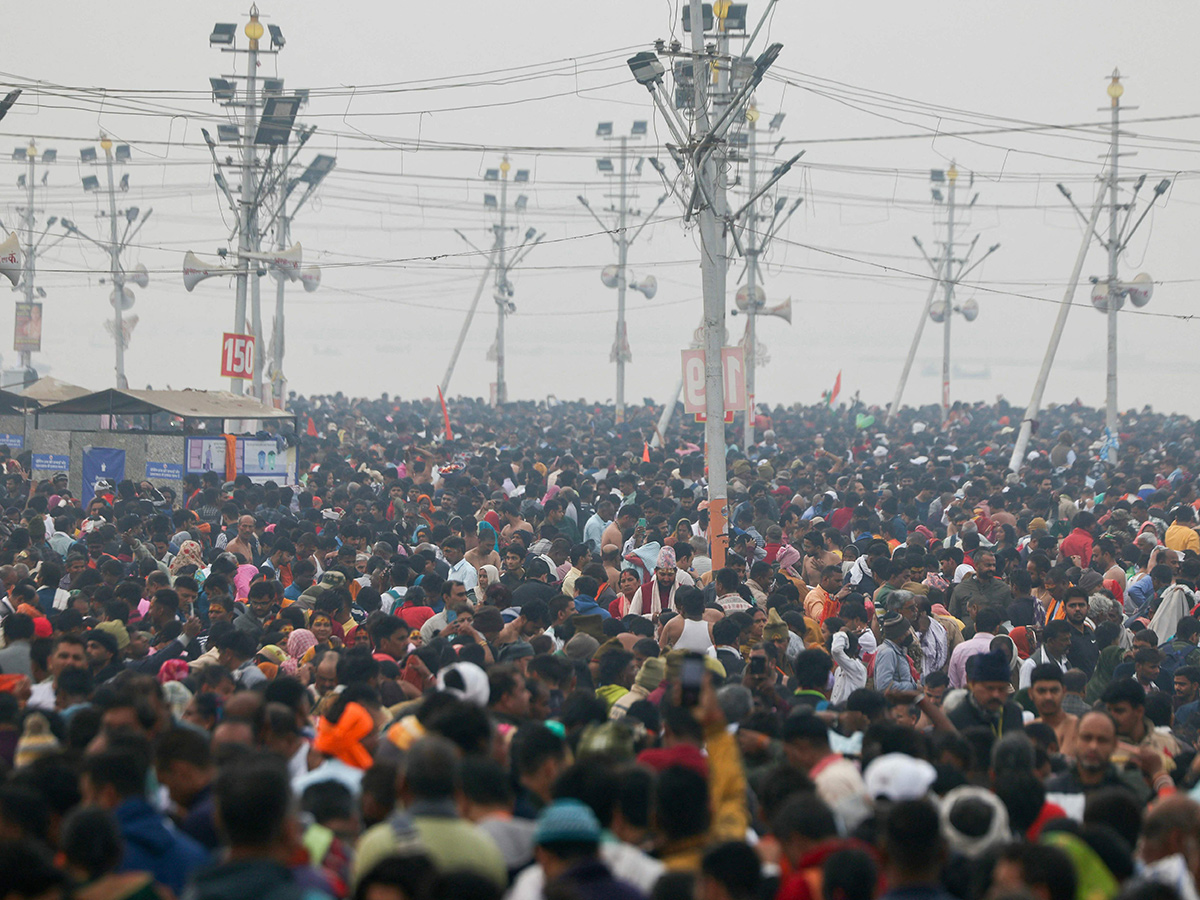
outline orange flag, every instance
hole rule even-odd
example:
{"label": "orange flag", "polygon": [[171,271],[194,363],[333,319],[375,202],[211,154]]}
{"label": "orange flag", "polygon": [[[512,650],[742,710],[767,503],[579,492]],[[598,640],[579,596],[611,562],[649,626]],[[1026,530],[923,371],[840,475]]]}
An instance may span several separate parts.
{"label": "orange flag", "polygon": [[445,437],[447,441],[454,441],[454,436],[451,427],[447,406],[443,396],[441,389],[439,385],[438,393],[444,420],[445,430]]}
{"label": "orange flag", "polygon": [[649,450],[648,443],[644,442],[644,449],[642,459],[643,462],[651,462]]}

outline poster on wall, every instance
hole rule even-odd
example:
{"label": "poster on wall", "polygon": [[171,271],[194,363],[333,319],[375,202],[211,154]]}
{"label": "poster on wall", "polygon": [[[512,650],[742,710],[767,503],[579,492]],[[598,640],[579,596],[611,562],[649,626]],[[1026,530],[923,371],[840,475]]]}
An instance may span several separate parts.
{"label": "poster on wall", "polygon": [[274,440],[264,440],[246,439],[238,442],[243,445],[242,454],[243,465],[240,470],[246,474],[257,484],[272,481],[280,485],[295,484],[295,454],[293,448],[282,446]]}
{"label": "poster on wall", "polygon": [[269,441],[247,439],[243,441],[243,469],[249,476],[282,476],[286,474],[285,458],[283,453],[275,441]]}
{"label": "poster on wall", "polygon": [[[190,474],[202,474],[208,471],[216,471],[224,481],[225,467],[226,442],[223,437],[187,437],[186,472]],[[239,439],[236,450],[238,471],[242,470],[241,459],[242,443]]]}
{"label": "poster on wall", "polygon": [[[296,484],[296,460],[294,448],[279,446],[275,440],[259,440],[251,438],[238,438],[235,451],[237,473],[246,475],[259,484],[270,481],[283,485]],[[208,471],[214,471],[224,480],[226,472],[225,461],[226,443],[223,437],[189,437],[187,440],[185,470],[187,474],[202,474]]]}
{"label": "poster on wall", "polygon": [[82,498],[85,506],[90,503],[95,496],[95,485],[102,479],[107,480],[115,487],[125,476],[126,451],[122,449],[95,447],[84,447],[82,459]]}
{"label": "poster on wall", "polygon": [[40,351],[42,338],[42,313],[43,305],[39,302],[17,302],[16,306],[14,336],[14,350],[21,351]]}

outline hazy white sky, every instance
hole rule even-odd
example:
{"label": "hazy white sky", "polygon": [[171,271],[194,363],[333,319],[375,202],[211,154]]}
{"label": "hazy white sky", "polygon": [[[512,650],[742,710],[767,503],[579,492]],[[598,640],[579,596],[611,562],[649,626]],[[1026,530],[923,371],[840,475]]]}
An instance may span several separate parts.
{"label": "hazy white sky", "polygon": [[[1146,313],[1121,315],[1121,403],[1200,414],[1200,394],[1176,389],[1194,354],[1200,322],[1173,317],[1196,313],[1197,160],[1200,6],[1167,2],[809,3],[781,0],[767,30],[785,49],[757,100],[766,115],[786,111],[781,152],[808,151],[781,189],[806,200],[764,262],[768,301],[794,300],[794,323],[765,319],[759,333],[772,359],[759,375],[759,398],[772,403],[815,402],[841,369],[844,392],[881,404],[889,401],[929,283],[913,234],[932,250],[945,235],[944,217],[930,205],[928,170],[954,160],[980,196],[955,237],[1003,246],[958,293],[981,306],[977,322],[955,321],[955,399],[1027,399],[1082,230],[1053,185],[1064,180],[1085,206],[1106,163],[1106,128],[1027,130],[1030,124],[1079,125],[1107,120],[1106,77],[1116,65],[1126,77],[1128,171],[1177,178],[1164,203],[1148,217],[1121,263],[1123,277],[1149,271],[1159,284]],[[609,188],[596,169],[596,121],[651,120],[646,156],[664,129],[623,60],[677,32],[679,0],[421,4],[289,1],[262,4],[263,21],[281,25],[288,45],[259,72],[313,92],[301,119],[319,128],[301,159],[336,152],[339,166],[293,225],[293,236],[325,271],[319,292],[288,288],[288,377],[297,391],[434,395],[483,266],[453,229],[482,244],[490,238],[482,175],[508,148],[514,167],[532,170],[528,207],[514,224],[546,231],[546,240],[513,276],[518,310],[508,327],[510,397],[612,399],[615,367],[608,362],[617,298],[598,278],[616,254],[574,197],[581,192],[600,208]],[[33,135],[60,154],[36,205],[100,234],[99,199],[80,187],[79,149],[104,130],[134,146],[126,204],[155,210],[127,261],[148,266],[152,284],[137,294],[138,325],[126,358],[131,386],[219,388],[220,337],[233,319],[233,281],[213,278],[186,294],[179,272],[186,249],[211,259],[230,238],[231,217],[218,198],[199,130],[223,120],[209,96],[207,77],[231,72],[232,58],[207,45],[214,21],[246,21],[241,3],[180,4],[130,0],[108,3],[25,4],[6,18],[1,83],[27,89],[0,129],[13,148]],[[670,200],[630,253],[633,274],[659,279],[654,300],[630,293],[628,399],[666,397],[700,310],[697,241]],[[112,384],[112,343],[101,323],[111,312],[101,250],[67,241],[40,261],[38,284],[46,289],[44,350],[34,364],[61,378],[98,389]],[[1046,400],[1103,402],[1105,318],[1085,305],[1073,310]],[[495,368],[485,360],[496,318],[486,293],[449,392],[486,396]],[[905,401],[934,402],[940,393],[940,330],[927,328]],[[20,168],[0,142],[0,219],[13,228]],[[638,205],[648,211],[663,188],[646,165]],[[275,282],[263,281],[264,325],[269,330]],[[1104,273],[1104,253],[1093,247],[1084,275]],[[742,267],[731,265],[730,306]]]}

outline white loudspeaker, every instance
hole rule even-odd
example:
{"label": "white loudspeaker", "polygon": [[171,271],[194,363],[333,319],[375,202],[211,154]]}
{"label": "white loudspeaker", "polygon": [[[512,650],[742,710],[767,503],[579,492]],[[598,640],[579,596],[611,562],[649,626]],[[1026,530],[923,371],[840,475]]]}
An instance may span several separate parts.
{"label": "white loudspeaker", "polygon": [[1154,285],[1151,276],[1146,273],[1140,273],[1127,285],[1129,298],[1133,306],[1140,308],[1148,304],[1153,294]]}
{"label": "white loudspeaker", "polygon": [[[750,293],[747,285],[743,285],[737,292],[735,296],[735,301],[738,309],[744,312],[749,308]],[[754,289],[754,306],[756,309],[761,307],[765,304],[766,300],[765,292],[761,286],[756,285]]]}
{"label": "white loudspeaker", "polygon": [[18,238],[15,233],[10,233],[9,237],[0,244],[0,273],[7,277],[14,286],[20,281],[23,265],[23,257]]}
{"label": "white loudspeaker", "polygon": [[929,311],[929,315],[932,321],[939,324],[944,322],[947,311],[947,307],[944,300],[939,300],[933,302],[930,306]]}
{"label": "white loudspeaker", "polygon": [[647,299],[651,299],[655,296],[657,289],[657,283],[655,277],[651,275],[645,277],[639,281],[635,281],[630,283],[629,287],[644,294]]}
{"label": "white loudspeaker", "polygon": [[979,309],[977,301],[973,298],[966,301],[960,309],[967,322],[972,322],[978,317]]}
{"label": "white loudspeaker", "polygon": [[144,264],[138,264],[128,279],[141,288],[147,287],[149,279],[148,271]]}
{"label": "white loudspeaker", "polygon": [[618,284],[620,271],[618,266],[614,265],[604,266],[601,272],[601,281],[607,287],[612,288],[616,288]]}
{"label": "white loudspeaker", "polygon": [[187,291],[191,292],[199,282],[208,278],[234,274],[236,270],[213,263],[203,261],[190,251],[185,254],[182,271],[184,284]]}
{"label": "white loudspeaker", "polygon": [[246,253],[245,256],[250,259],[265,261],[271,269],[294,281],[300,277],[300,271],[302,263],[302,249],[300,243],[295,243],[285,251],[274,251],[267,253]]}
{"label": "white loudspeaker", "polygon": [[792,301],[790,297],[788,300],[783,303],[777,305],[763,310],[761,314],[766,315],[780,317],[790,324],[792,320]]}
{"label": "white loudspeaker", "polygon": [[[134,295],[131,289],[127,287],[120,288],[121,293],[120,308],[123,312],[130,310],[134,306],[135,300]],[[110,303],[115,309],[118,304],[118,290],[114,289],[110,294]]]}
{"label": "white loudspeaker", "polygon": [[300,280],[306,292],[313,292],[319,287],[321,279],[321,269],[317,266],[308,266],[301,270],[300,275]]}

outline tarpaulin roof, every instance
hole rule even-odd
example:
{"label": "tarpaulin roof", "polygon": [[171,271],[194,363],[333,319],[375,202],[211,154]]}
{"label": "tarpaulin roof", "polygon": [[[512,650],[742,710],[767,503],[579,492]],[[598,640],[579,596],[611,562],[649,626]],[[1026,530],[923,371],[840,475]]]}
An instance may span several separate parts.
{"label": "tarpaulin roof", "polygon": [[42,405],[47,405],[77,398],[91,393],[89,389],[59,380],[53,377],[47,376],[39,379],[19,392],[22,397],[31,399]]}
{"label": "tarpaulin roof", "polygon": [[254,398],[228,392],[187,390],[171,391],[106,389],[44,407],[40,412],[46,414],[148,415],[164,413],[186,418],[229,419],[290,419],[294,416],[287,411],[264,405]]}

